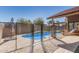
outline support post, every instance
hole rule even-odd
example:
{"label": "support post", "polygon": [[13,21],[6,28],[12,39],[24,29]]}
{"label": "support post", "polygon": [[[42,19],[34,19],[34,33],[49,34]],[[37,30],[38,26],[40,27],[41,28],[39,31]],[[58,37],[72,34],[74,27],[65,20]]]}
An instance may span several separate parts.
{"label": "support post", "polygon": [[70,25],[69,24],[70,24],[68,20],[68,30],[69,32],[70,30]]}
{"label": "support post", "polygon": [[75,28],[75,24],[73,20],[73,30]]}
{"label": "support post", "polygon": [[66,26],[66,30],[69,31],[69,22],[67,17],[65,18]]}
{"label": "support post", "polygon": [[54,39],[55,37],[56,39],[56,34],[55,29],[56,31],[54,24],[55,26],[54,21],[52,18],[52,22],[53,26],[51,31],[52,31],[51,37],[52,35]]}

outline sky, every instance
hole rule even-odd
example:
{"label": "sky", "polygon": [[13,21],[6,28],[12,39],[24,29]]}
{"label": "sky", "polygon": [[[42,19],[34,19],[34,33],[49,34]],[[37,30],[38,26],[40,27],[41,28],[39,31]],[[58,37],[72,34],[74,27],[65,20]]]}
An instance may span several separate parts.
{"label": "sky", "polygon": [[[30,19],[32,21],[39,17],[42,17],[44,20],[46,24],[48,22],[47,17],[51,16],[61,11],[72,8],[74,6],[0,6],[0,22],[9,22],[12,17],[14,18],[14,21],[17,21],[17,19],[22,18]],[[63,22],[64,20],[65,19],[61,18],[60,22]]]}

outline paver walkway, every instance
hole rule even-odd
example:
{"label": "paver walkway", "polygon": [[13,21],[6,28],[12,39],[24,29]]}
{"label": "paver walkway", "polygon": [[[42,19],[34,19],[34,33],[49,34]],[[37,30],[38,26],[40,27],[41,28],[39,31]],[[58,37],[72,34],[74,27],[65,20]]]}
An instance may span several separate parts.
{"label": "paver walkway", "polygon": [[[66,36],[68,37],[64,37],[64,38],[59,40],[57,39],[48,39],[43,41],[43,45],[45,49],[43,49],[40,41],[34,44],[34,48],[33,52],[36,53],[44,53],[45,50],[47,53],[73,53],[79,44],[79,36]],[[18,37],[17,42],[18,42],[17,45],[17,50],[15,50],[15,40],[11,40],[6,42],[2,44],[0,44],[0,52],[4,52],[15,53],[30,53],[31,51],[31,46],[32,48],[31,44],[31,40],[27,40],[20,37]]]}
{"label": "paver walkway", "polygon": [[79,45],[79,36],[67,36],[62,39],[61,40],[67,44],[59,44],[59,48],[53,53],[74,53],[74,52]]}

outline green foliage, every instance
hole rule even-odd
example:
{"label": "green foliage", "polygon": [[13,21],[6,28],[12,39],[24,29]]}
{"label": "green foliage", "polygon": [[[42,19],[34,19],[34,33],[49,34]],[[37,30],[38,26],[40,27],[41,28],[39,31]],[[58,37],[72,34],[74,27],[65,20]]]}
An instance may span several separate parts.
{"label": "green foliage", "polygon": [[39,25],[44,24],[44,22],[42,18],[38,18],[34,20],[34,24]]}
{"label": "green foliage", "polygon": [[32,22],[31,21],[24,18],[21,18],[17,20],[17,23],[28,24],[32,24]]}
{"label": "green foliage", "polygon": [[28,25],[29,24],[32,24],[31,20],[27,20]]}
{"label": "green foliage", "polygon": [[48,24],[52,24],[52,20],[50,20],[49,19]]}
{"label": "green foliage", "polygon": [[50,25],[49,27],[48,25],[46,30],[45,28],[45,31],[50,31],[51,29]]}

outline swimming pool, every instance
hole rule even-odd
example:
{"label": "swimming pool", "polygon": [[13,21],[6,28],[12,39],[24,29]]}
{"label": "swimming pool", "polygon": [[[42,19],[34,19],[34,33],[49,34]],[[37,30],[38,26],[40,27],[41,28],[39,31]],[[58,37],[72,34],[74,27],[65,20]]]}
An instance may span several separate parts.
{"label": "swimming pool", "polygon": [[[36,40],[40,40],[41,38],[41,33],[40,32],[36,32],[35,34],[34,32],[34,39]],[[46,38],[50,36],[51,34],[51,32],[43,32],[43,38]],[[32,34],[30,34],[32,33],[23,35],[21,36],[28,39],[32,39]],[[59,34],[61,33],[57,33],[57,36],[61,35]]]}

